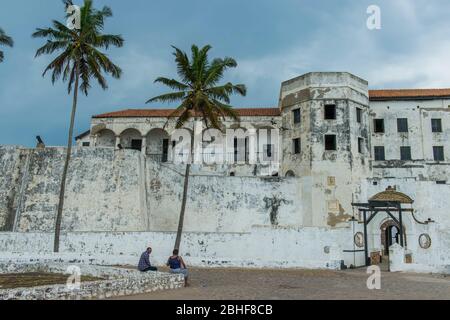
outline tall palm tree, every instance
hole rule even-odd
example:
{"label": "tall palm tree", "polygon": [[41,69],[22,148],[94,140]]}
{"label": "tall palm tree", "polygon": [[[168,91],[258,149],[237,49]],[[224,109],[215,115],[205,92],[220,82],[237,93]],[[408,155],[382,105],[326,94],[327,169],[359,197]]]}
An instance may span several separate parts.
{"label": "tall palm tree", "polygon": [[[38,28],[32,36],[36,38],[47,38],[46,44],[37,50],[36,57],[57,52],[58,56],[44,69],[43,77],[48,71],[52,71],[52,82],[55,83],[62,75],[62,80],[68,83],[68,93],[73,92],[73,102],[70,123],[67,152],[65,160],[61,183],[58,208],[55,226],[54,251],[59,253],[59,242],[64,202],[67,173],[72,150],[73,130],[78,98],[78,89],[87,96],[91,85],[91,79],[96,79],[102,89],[107,90],[107,81],[102,73],[108,74],[117,79],[121,76],[122,70],[116,65],[100,50],[103,49],[107,50],[110,46],[123,47],[124,39],[119,35],[102,34],[105,18],[113,16],[110,8],[105,6],[102,10],[94,9],[92,0],[84,0],[84,4],[80,11],[80,29],[70,29],[64,24],[58,21],[53,20],[53,27],[43,29]],[[66,7],[72,4],[71,0],[63,0]]]}
{"label": "tall palm tree", "polygon": [[[217,58],[210,62],[208,58],[208,53],[212,47],[208,45],[200,49],[194,44],[191,49],[192,52],[190,60],[187,54],[175,47],[174,55],[180,80],[171,79],[163,77],[156,79],[154,83],[160,83],[175,91],[170,93],[164,94],[151,99],[146,103],[155,102],[179,102],[180,104],[172,113],[169,118],[176,118],[176,129],[183,128],[186,123],[193,119],[196,121],[200,120],[204,122],[208,128],[212,128],[223,130],[223,126],[222,121],[228,117],[239,121],[238,115],[230,104],[230,96],[235,93],[245,97],[247,91],[245,85],[241,84],[235,85],[231,83],[227,83],[223,85],[217,85],[224,75],[226,69],[238,67],[234,59],[227,57],[223,59]],[[183,196],[176,241],[175,245],[175,249],[180,249],[182,233],[183,231],[191,163],[193,151],[193,144],[191,141],[191,147],[190,158],[186,166]]]}
{"label": "tall palm tree", "polygon": [[[10,37],[0,28],[0,45],[9,46],[9,47],[13,47],[14,43],[12,38]],[[3,51],[0,50],[0,63],[3,62],[4,58],[4,54]]]}

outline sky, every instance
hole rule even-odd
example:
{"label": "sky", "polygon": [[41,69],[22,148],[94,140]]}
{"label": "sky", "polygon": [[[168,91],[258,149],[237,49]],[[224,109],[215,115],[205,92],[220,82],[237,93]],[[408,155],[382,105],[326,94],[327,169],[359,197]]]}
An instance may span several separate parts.
{"label": "sky", "polygon": [[[237,59],[238,67],[225,73],[224,81],[247,84],[248,96],[233,98],[232,103],[234,107],[277,107],[281,82],[310,71],[348,71],[369,81],[370,88],[431,88],[450,87],[450,0],[210,0],[108,0],[94,0],[95,7],[110,6],[114,15],[106,21],[105,33],[120,34],[125,38],[124,48],[110,48],[106,54],[124,70],[121,80],[108,79],[109,87],[105,92],[95,84],[87,97],[81,95],[78,107],[75,130],[76,135],[88,130],[92,115],[124,109],[141,108],[168,108],[176,105],[144,104],[149,98],[167,91],[163,86],[152,83],[159,76],[176,77],[171,44],[189,52],[191,44],[202,46],[209,43],[213,48],[210,53],[212,58],[229,56]],[[52,84],[50,76],[42,77],[42,72],[53,56],[34,58],[36,49],[44,44],[44,39],[34,39],[30,36],[37,27],[49,27],[53,19],[65,22],[63,6],[61,0],[3,0],[0,6],[0,26],[16,41],[13,49],[1,47],[5,54],[5,61],[0,64],[0,145],[36,146],[35,136],[40,135],[48,146],[66,145],[72,97],[68,95],[65,83]],[[377,5],[381,10],[381,30],[368,30],[366,22],[369,17],[366,9],[371,5]],[[81,0],[74,0],[74,4],[82,4]]]}

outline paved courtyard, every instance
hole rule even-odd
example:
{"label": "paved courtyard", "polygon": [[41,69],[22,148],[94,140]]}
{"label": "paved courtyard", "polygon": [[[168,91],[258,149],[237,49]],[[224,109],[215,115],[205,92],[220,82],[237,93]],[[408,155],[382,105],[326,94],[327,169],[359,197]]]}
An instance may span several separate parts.
{"label": "paved courtyard", "polygon": [[365,269],[343,271],[303,270],[254,270],[232,269],[191,269],[191,286],[180,290],[160,292],[124,298],[139,300],[242,300],[272,300],[281,299],[285,300],[332,299],[384,299],[388,300],[403,299],[445,299],[450,300],[450,276],[421,274],[397,273],[382,273],[382,290],[368,290],[366,284],[369,275],[365,274]]}

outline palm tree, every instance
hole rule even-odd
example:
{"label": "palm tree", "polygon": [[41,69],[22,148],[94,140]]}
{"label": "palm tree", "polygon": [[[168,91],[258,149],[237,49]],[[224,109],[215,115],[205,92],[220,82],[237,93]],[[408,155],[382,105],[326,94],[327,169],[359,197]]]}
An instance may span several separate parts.
{"label": "palm tree", "polygon": [[[175,91],[170,93],[164,94],[151,99],[146,103],[155,102],[180,102],[180,105],[172,113],[169,118],[176,118],[176,128],[179,129],[192,119],[203,121],[208,128],[212,128],[223,130],[223,126],[222,121],[228,117],[233,119],[239,121],[238,115],[230,104],[230,96],[235,93],[245,97],[247,91],[245,85],[233,85],[231,82],[224,85],[218,85],[218,83],[223,77],[225,71],[229,68],[234,68],[238,66],[234,59],[227,57],[223,59],[218,58],[210,62],[208,58],[208,53],[212,47],[208,45],[200,49],[194,44],[191,49],[192,53],[191,59],[182,51],[174,46],[174,55],[180,81],[163,77],[156,79],[154,83],[160,83]],[[186,206],[191,162],[193,151],[193,142],[191,146],[190,158],[186,166],[183,196],[176,241],[175,245],[175,249],[180,249]]]}
{"label": "palm tree", "polygon": [[[14,43],[12,38],[10,37],[0,28],[0,45],[2,45],[12,47]],[[3,51],[0,50],[0,63],[3,62],[4,58],[4,54]]]}
{"label": "palm tree", "polygon": [[[73,92],[73,102],[70,123],[67,152],[65,160],[61,183],[58,208],[55,226],[54,251],[59,253],[59,242],[68,167],[71,155],[74,123],[77,105],[79,88],[87,97],[91,85],[90,81],[93,77],[105,91],[108,87],[106,79],[102,73],[106,73],[117,79],[120,78],[122,72],[100,49],[107,49],[111,46],[122,47],[124,42],[120,35],[102,34],[105,18],[113,16],[110,8],[105,6],[102,10],[94,9],[92,0],[85,0],[80,12],[80,29],[70,29],[64,24],[58,21],[53,21],[53,27],[43,29],[38,28],[32,36],[36,38],[47,38],[46,44],[37,50],[36,57],[46,54],[51,54],[58,52],[58,56],[44,69],[43,77],[48,71],[52,71],[52,84],[62,77],[62,81],[68,82],[68,93]],[[66,7],[72,4],[71,0],[63,0]]]}

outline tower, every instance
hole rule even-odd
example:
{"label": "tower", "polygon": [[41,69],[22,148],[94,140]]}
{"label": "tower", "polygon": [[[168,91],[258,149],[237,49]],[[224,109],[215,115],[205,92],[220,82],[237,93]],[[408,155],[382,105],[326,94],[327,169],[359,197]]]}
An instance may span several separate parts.
{"label": "tower", "polygon": [[349,73],[343,72],[313,72],[287,81],[282,84],[280,99],[283,121],[283,151],[282,174],[288,176],[295,176],[301,179],[304,219],[304,226],[322,226],[335,227],[346,226],[353,213],[351,203],[359,199],[360,190],[370,173],[369,101],[368,92],[368,82]]}

